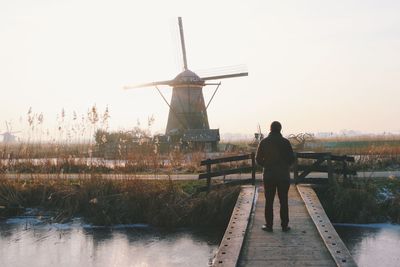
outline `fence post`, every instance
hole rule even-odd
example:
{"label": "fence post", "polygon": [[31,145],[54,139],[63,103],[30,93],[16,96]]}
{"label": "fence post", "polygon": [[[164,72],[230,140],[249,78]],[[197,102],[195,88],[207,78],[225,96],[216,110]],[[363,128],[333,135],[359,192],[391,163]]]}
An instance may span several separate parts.
{"label": "fence post", "polygon": [[255,185],[256,173],[256,169],[255,154],[253,151],[251,154],[252,170],[252,185]]}
{"label": "fence post", "polygon": [[342,162],[343,168],[342,173],[343,171],[343,184],[346,185],[348,184],[347,169],[347,163],[345,158]]}
{"label": "fence post", "polygon": [[294,154],[294,158],[295,158],[293,167],[294,179],[295,184],[299,183],[298,182],[298,159],[296,151]]}
{"label": "fence post", "polygon": [[326,157],[327,162],[328,176],[328,180],[329,182],[333,182],[333,170],[332,166],[331,153],[329,153]]}
{"label": "fence post", "polygon": [[[211,164],[209,163],[207,163],[206,170],[208,175],[207,178],[207,191],[210,191],[211,185],[211,175],[210,177],[211,169]],[[208,161],[211,159],[207,159]]]}

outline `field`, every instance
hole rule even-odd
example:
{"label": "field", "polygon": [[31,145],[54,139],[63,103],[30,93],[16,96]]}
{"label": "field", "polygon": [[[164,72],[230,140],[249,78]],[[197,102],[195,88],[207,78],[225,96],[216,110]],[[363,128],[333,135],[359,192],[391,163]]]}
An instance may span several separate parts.
{"label": "field", "polygon": [[333,152],[333,154],[354,156],[356,161],[354,166],[357,171],[385,171],[400,170],[400,136],[396,135],[382,135],[380,136],[374,136],[344,137],[320,139],[310,143],[306,147],[315,151]]}
{"label": "field", "polygon": [[[212,153],[207,153],[199,151],[188,151],[172,148],[165,152],[160,152],[159,145],[152,136],[138,128],[134,133],[129,134],[121,132],[117,133],[109,133],[102,131],[97,131],[93,142],[75,143],[71,141],[57,142],[36,142],[0,143],[0,173],[103,173],[148,174],[161,173],[165,174],[196,173],[203,171],[199,164],[202,159],[254,152],[256,147],[250,145],[253,140],[245,140],[234,142],[220,142],[220,152]],[[295,151],[331,152],[338,155],[350,155],[355,157],[356,161],[352,167],[359,171],[383,171],[400,170],[400,136],[363,136],[361,137],[345,137],[318,139],[311,139],[301,144],[291,139]],[[217,168],[233,167],[221,165]]]}

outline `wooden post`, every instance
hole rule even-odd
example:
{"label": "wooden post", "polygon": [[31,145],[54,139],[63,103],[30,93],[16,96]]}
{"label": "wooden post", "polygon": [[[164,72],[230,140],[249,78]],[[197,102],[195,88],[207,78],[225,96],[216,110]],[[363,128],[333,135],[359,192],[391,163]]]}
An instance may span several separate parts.
{"label": "wooden post", "polygon": [[253,151],[251,154],[252,170],[252,185],[255,185],[256,173],[256,169],[255,154]]}
{"label": "wooden post", "polygon": [[297,153],[294,153],[295,160],[294,163],[293,167],[294,179],[295,184],[299,183],[298,182],[298,160]]}
{"label": "wooden post", "polygon": [[[209,176],[207,178],[207,191],[210,191],[211,185],[211,178],[209,174],[211,173],[211,164],[209,163],[207,163],[206,167],[206,171]],[[208,160],[210,160],[209,158]]]}
{"label": "wooden post", "polygon": [[328,180],[329,182],[333,182],[333,171],[332,166],[331,153],[329,153],[326,157],[327,162],[328,176]]}
{"label": "wooden post", "polygon": [[343,175],[343,183],[344,185],[348,185],[347,168],[347,163],[345,159],[342,161],[343,167],[343,171],[342,169]]}

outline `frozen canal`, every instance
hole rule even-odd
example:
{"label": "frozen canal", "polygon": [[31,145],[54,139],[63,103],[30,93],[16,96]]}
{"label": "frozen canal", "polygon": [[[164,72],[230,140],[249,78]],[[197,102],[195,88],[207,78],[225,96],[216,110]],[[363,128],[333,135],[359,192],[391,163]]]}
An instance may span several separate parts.
{"label": "frozen canal", "polygon": [[335,228],[338,233],[350,251],[355,261],[360,267],[379,266],[391,267],[400,266],[400,225],[384,224],[334,224]]}
{"label": "frozen canal", "polygon": [[172,232],[151,228],[144,225],[118,225],[111,228],[102,228],[85,225],[78,220],[68,224],[47,224],[40,220],[30,217],[17,217],[0,222],[0,262],[2,267],[37,266],[147,266],[207,266],[211,261],[217,249],[223,230],[187,230],[183,229]]}

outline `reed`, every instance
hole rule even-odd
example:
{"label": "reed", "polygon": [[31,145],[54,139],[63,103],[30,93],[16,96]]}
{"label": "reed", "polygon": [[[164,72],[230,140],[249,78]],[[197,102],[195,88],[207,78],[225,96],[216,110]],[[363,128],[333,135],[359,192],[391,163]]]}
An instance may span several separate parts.
{"label": "reed", "polygon": [[370,223],[387,222],[400,223],[400,181],[395,179],[364,179],[345,184],[330,184],[324,187],[318,187],[316,191],[323,206],[330,219],[334,222],[353,223]]}
{"label": "reed", "polygon": [[81,216],[89,223],[97,225],[125,224],[134,223],[145,223],[157,226],[169,227],[186,226],[225,226],[228,222],[239,192],[239,187],[223,186],[208,193],[200,190],[204,185],[202,181],[143,180],[130,179],[126,180],[106,179],[101,179],[93,175],[91,179],[74,180],[66,179],[39,179],[19,180],[1,179],[0,184],[0,217],[6,217],[22,213],[27,208],[36,208],[40,214],[44,213],[50,215],[50,222],[65,222],[76,216]]}

